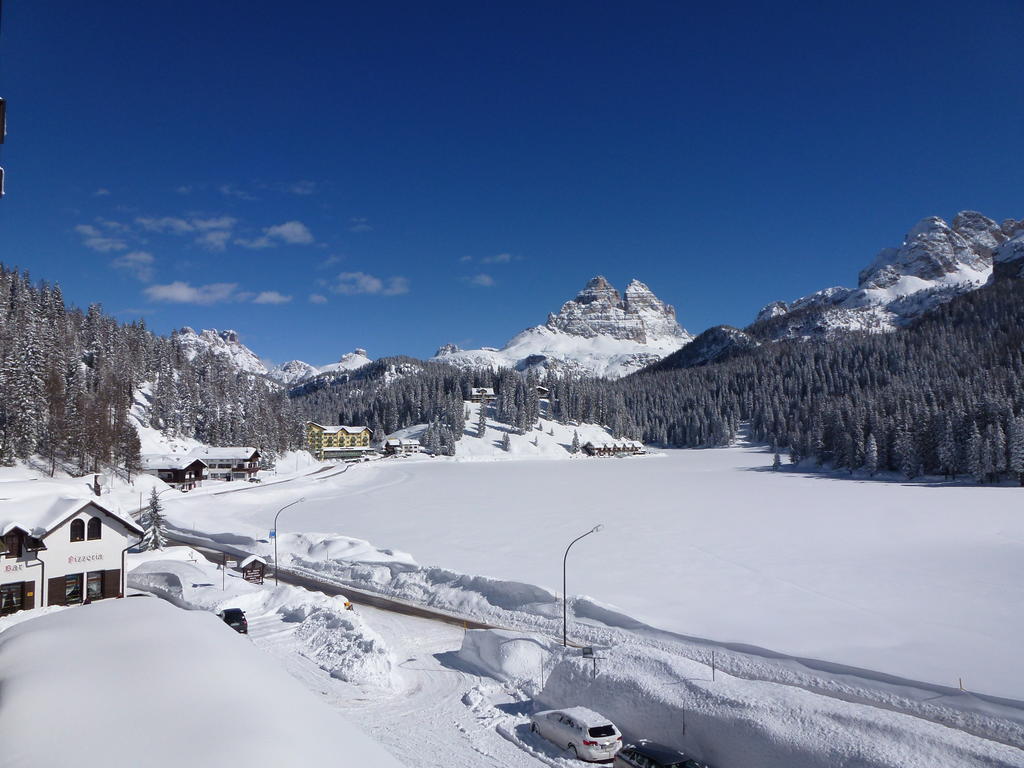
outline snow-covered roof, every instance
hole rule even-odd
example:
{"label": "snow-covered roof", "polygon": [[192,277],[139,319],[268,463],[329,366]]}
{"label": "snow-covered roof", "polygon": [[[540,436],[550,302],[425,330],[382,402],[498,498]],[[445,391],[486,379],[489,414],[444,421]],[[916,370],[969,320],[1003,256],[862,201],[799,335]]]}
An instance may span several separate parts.
{"label": "snow-covered roof", "polygon": [[4,535],[16,528],[20,529],[37,538],[44,537],[55,527],[71,516],[91,504],[120,522],[130,530],[140,535],[144,532],[134,521],[115,512],[94,497],[63,496],[52,494],[41,494],[37,495],[0,500],[4,502],[0,511],[0,535]]}
{"label": "snow-covered roof", "polygon": [[243,458],[248,459],[258,452],[256,448],[248,446],[223,446],[221,447],[202,447],[196,448],[190,451],[189,455],[195,457],[214,459],[234,459]]}
{"label": "snow-covered roof", "polygon": [[386,440],[386,445],[395,447],[412,446],[419,446],[421,442],[417,439],[390,438]]}
{"label": "snow-covered roof", "polygon": [[609,442],[603,441],[599,442],[589,441],[583,445],[597,448],[617,449],[622,448],[643,448],[642,442],[634,440],[619,440]]}
{"label": "snow-covered roof", "polygon": [[143,470],[151,470],[172,469],[177,470],[184,469],[198,461],[205,466],[205,462],[193,455],[189,454],[143,454],[140,463]]}
{"label": "snow-covered roof", "polygon": [[239,568],[244,568],[254,563],[259,563],[265,566],[268,562],[266,560],[256,555],[250,555],[237,564]]}
{"label": "snow-covered roof", "polygon": [[495,393],[494,388],[489,388],[478,387],[474,388],[471,388],[471,394],[488,395],[494,395]]}
{"label": "snow-covered roof", "polygon": [[364,426],[329,425],[324,425],[314,422],[309,422],[312,424],[321,428],[326,434],[335,434],[341,432],[345,432],[349,434],[360,434],[365,431],[368,431],[368,427]]}
{"label": "snow-covered roof", "polygon": [[374,450],[369,446],[326,446],[321,449],[325,455],[334,452],[339,452],[370,451]]}

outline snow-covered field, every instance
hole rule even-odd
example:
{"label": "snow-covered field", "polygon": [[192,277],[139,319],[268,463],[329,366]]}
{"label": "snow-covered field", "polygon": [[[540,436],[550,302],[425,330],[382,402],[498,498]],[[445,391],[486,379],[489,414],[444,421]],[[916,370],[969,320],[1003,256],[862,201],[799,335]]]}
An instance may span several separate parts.
{"label": "snow-covered field", "polygon": [[561,591],[562,553],[570,540],[601,522],[606,530],[579,543],[569,557],[568,589],[652,626],[691,637],[738,644],[954,687],[1015,699],[1024,699],[1024,665],[1018,664],[1017,641],[1024,631],[1023,590],[1019,565],[1024,546],[1024,519],[1019,514],[1020,490],[1012,488],[944,487],[844,480],[768,470],[771,456],[754,447],[698,451],[671,451],[664,457],[571,461],[479,462],[407,459],[360,465],[343,474],[216,496],[212,505],[199,496],[169,500],[168,511],[181,527],[215,534],[226,531],[266,541],[277,508],[301,496],[307,499],[281,515],[281,531],[338,533],[409,552],[423,564]]}
{"label": "snow-covered field", "polygon": [[[276,663],[208,611],[182,611],[152,597],[136,597],[62,610],[42,609],[47,613],[18,623],[0,619],[0,742],[4,743],[0,763],[5,766],[112,768],[242,765],[295,766],[357,765],[400,766],[387,752],[285,673]],[[59,736],[45,735],[45,722],[56,713],[62,713]]]}

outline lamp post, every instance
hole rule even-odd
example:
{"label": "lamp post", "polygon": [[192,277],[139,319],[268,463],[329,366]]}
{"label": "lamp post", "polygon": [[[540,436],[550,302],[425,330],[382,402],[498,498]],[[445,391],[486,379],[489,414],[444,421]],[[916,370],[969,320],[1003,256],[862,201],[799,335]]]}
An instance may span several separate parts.
{"label": "lamp post", "polygon": [[566,571],[567,557],[570,549],[576,542],[589,535],[601,531],[604,525],[598,523],[594,528],[578,537],[571,542],[566,549],[563,559],[563,646],[567,646],[567,600]]}
{"label": "lamp post", "polygon": [[273,534],[274,544],[274,555],[275,577],[275,586],[279,583],[278,579],[279,567],[278,561],[277,532],[277,523],[279,515],[286,509],[294,505],[305,501],[304,497],[303,497],[286,505],[277,511],[274,520]]}

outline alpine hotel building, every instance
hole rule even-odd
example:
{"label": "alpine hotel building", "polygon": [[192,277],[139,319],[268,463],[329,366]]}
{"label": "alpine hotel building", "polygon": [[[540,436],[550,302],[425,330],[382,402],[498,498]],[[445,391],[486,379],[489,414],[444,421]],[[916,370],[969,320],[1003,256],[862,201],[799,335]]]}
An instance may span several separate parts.
{"label": "alpine hotel building", "polygon": [[60,497],[46,495],[7,501],[0,510],[0,615],[47,605],[69,605],[123,596],[125,587],[124,552],[143,535],[143,530],[134,522],[117,514],[95,498]]}

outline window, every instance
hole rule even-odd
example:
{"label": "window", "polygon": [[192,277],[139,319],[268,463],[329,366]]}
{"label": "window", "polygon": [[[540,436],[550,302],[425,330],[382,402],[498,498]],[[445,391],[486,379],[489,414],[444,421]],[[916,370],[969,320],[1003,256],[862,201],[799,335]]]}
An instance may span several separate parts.
{"label": "window", "polygon": [[97,540],[101,538],[102,534],[102,523],[99,517],[94,517],[89,520],[87,527],[87,540]]}
{"label": "window", "polygon": [[23,605],[24,593],[24,583],[17,583],[15,584],[7,584],[0,586],[0,615],[6,615],[21,610]]}
{"label": "window", "polygon": [[16,531],[11,531],[5,536],[4,540],[7,557],[14,558],[20,557],[22,551],[20,534]]}
{"label": "window", "polygon": [[82,574],[75,574],[65,576],[65,585],[64,604],[68,605],[82,602]]}
{"label": "window", "polygon": [[86,586],[86,597],[88,601],[98,600],[103,599],[103,583],[104,571],[96,571],[87,573]]}
{"label": "window", "polygon": [[77,542],[85,540],[85,523],[80,519],[75,519],[70,526],[70,542]]}

